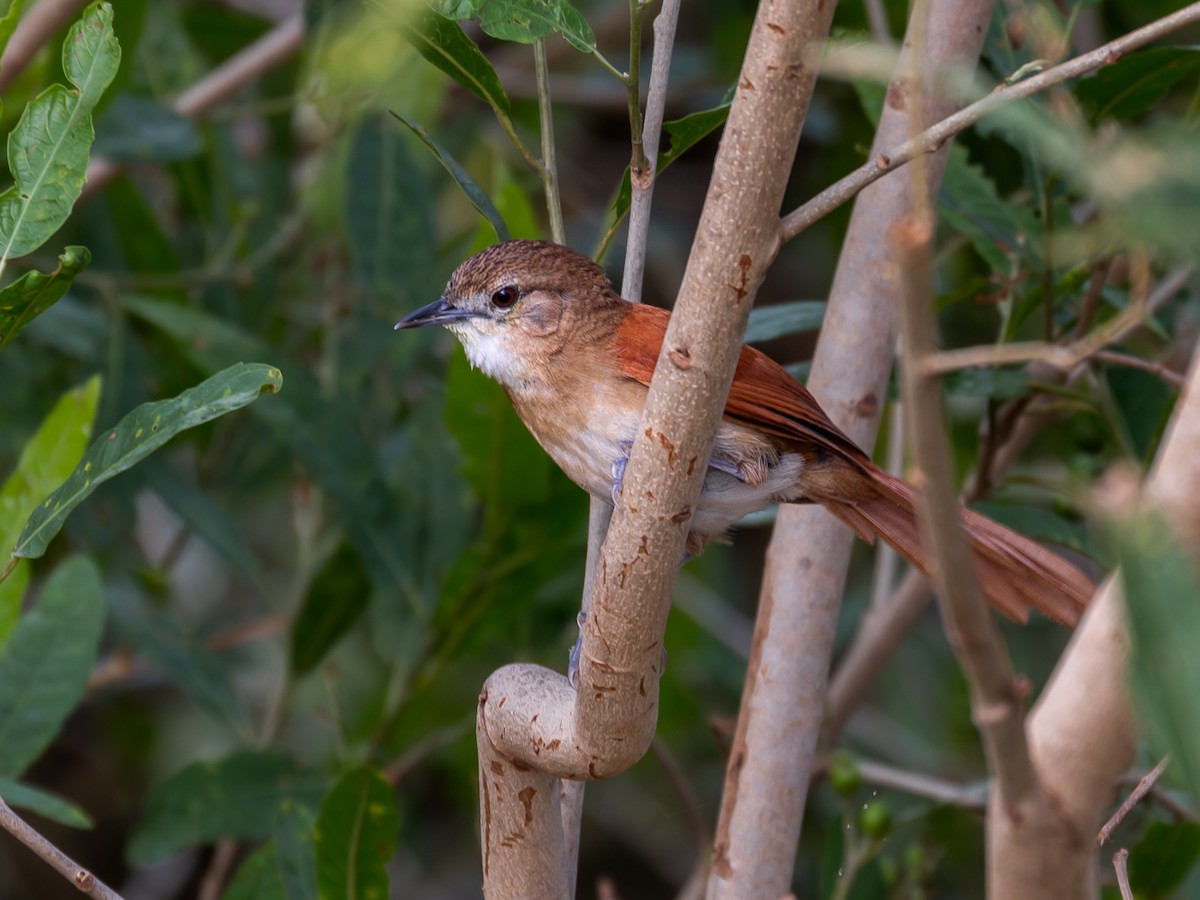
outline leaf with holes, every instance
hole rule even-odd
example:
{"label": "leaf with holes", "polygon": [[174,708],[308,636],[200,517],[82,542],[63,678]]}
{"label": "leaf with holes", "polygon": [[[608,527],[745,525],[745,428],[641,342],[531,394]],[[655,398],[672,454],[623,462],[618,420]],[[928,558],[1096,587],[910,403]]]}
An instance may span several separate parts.
{"label": "leaf with holes", "polygon": [[82,19],[71,27],[63,44],[62,67],[74,90],[58,83],[49,87],[28,104],[8,140],[8,161],[14,183],[0,195],[0,262],[28,254],[39,247],[65,222],[85,183],[89,152],[94,136],[91,113],[118,70],[121,52],[112,27],[112,6],[107,3],[93,3],[85,11]]}
{"label": "leaf with holes", "polygon": [[282,375],[278,369],[261,363],[237,363],[172,399],[142,404],[105,432],[93,443],[67,480],[38,506],[26,523],[13,551],[13,556],[24,558],[40,557],[69,514],[101,484],[136,464],[181,431],[197,426],[248,404],[257,398],[263,390],[278,391],[282,385]]}
{"label": "leaf with holes", "polygon": [[0,290],[0,351],[27,325],[63,297],[76,276],[89,264],[91,256],[87,248],[79,246],[69,246],[60,254],[58,267],[50,273],[43,273],[35,270],[27,272],[18,279]]}
{"label": "leaf with holes", "polygon": [[321,897],[325,900],[362,900],[388,896],[388,880],[386,866],[395,849],[398,832],[398,816],[392,791],[386,780],[373,769],[362,767],[347,772],[339,779],[322,804],[316,832],[317,874]]}

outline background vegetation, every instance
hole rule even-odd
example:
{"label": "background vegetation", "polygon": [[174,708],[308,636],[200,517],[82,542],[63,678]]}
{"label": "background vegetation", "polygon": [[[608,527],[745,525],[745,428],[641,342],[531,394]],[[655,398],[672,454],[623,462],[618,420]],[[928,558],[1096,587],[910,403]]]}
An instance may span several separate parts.
{"label": "background vegetation", "polygon": [[[436,297],[453,266],[497,237],[435,154],[395,116],[410,118],[480,186],[515,236],[547,236],[542,187],[505,130],[537,155],[538,113],[531,49],[491,21],[463,23],[500,76],[468,92],[425,58],[460,33],[427,10],[373,2],[114,2],[111,83],[90,93],[62,61],[63,32],[3,83],[3,120],[18,188],[21,111],[49,85],[96,122],[92,169],[81,200],[28,248],[8,243],[4,281],[47,271],[63,299],[35,278],[0,299],[51,307],[0,329],[0,531],[8,546],[29,547],[26,520],[73,469],[92,437],[120,433],[121,460],[103,443],[87,457],[110,473],[154,448],[138,430],[163,412],[172,441],[107,484],[88,483],[60,535],[0,583],[0,793],[58,845],[128,897],[343,896],[345,859],[397,897],[465,897],[479,894],[474,719],[478,689],[492,669],[518,658],[564,668],[582,588],[587,502],[527,436],[498,388],[470,369],[447,335],[393,334],[395,320]],[[1195,276],[1200,55],[1182,34],[962,136],[939,203],[938,310],[945,347],[1080,335],[1134,308],[1141,324],[1067,385],[1048,385],[1024,366],[964,370],[948,381],[955,453],[964,476],[991,450],[1005,404],[1051,395],[1057,416],[988,498],[987,513],[1107,569],[1114,553],[1085,518],[1093,483],[1118,462],[1143,469],[1152,460],[1200,322]],[[811,798],[795,879],[799,896],[978,896],[982,888],[982,759],[965,688],[935,613],[919,622],[842,734],[832,773]],[[750,525],[681,573],[655,751],[627,775],[588,789],[579,895],[596,896],[607,878],[623,898],[672,896],[709,846],[749,642],[765,529]],[[627,69],[629,8],[622,4],[556,5],[549,57],[567,242],[590,253],[605,241],[629,152],[627,89],[586,46]],[[754,5],[730,0],[691,9],[681,25],[668,100],[672,161],[656,189],[646,299],[669,304],[685,261],[728,91],[736,77]],[[750,334],[802,376],[849,210],[844,208],[787,245],[760,295]],[[1013,3],[1001,5],[984,53],[997,81],[1035,60],[1089,48],[1171,10],[1172,3]],[[864,160],[883,89],[862,75],[820,83],[789,190],[789,209]],[[1141,897],[1200,893],[1200,827],[1169,769],[1167,789],[1120,826]],[[0,898],[74,896],[76,890],[15,841],[0,839]],[[279,34],[295,34],[294,47],[199,110],[184,101],[234,57]],[[1018,668],[1040,687],[1069,634],[1044,621],[1004,631]],[[860,548],[841,620],[848,639],[870,601],[873,555]],[[835,26],[852,43],[867,39],[866,10],[844,3]],[[213,397],[188,394],[184,407],[141,409],[206,383]],[[1148,640],[1170,639],[1171,618],[1146,623]],[[902,33],[904,4],[888,3],[891,35]],[[64,168],[79,170],[89,136],[74,133],[79,146]],[[622,254],[619,230],[604,260],[615,274]],[[1149,717],[1179,721],[1170,696]],[[1141,758],[1154,764],[1170,734]],[[1184,653],[1200,629],[1176,635]]]}

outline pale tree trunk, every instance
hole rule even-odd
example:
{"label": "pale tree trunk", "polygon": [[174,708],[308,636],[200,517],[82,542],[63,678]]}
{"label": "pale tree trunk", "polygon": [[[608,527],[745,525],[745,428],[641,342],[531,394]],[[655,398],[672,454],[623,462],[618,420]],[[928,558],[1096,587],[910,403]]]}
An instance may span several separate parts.
{"label": "pale tree trunk", "polygon": [[[826,684],[844,582],[854,538],[849,529],[819,507],[782,506],[768,552],[753,645],[716,837],[709,898],[782,897],[790,888],[795,853],[822,720]],[[889,224],[918,206],[907,175],[901,171],[870,185],[858,197],[835,277],[808,387],[837,425],[862,446],[872,446],[892,364],[900,286],[895,253],[885,238]],[[958,108],[939,85],[952,73],[974,69],[994,6],[993,0],[936,0],[918,6],[891,84],[870,156],[874,159]],[[935,196],[948,152],[948,145],[930,159],[926,207]],[[913,70],[922,73],[919,84],[908,79]],[[912,43],[920,34],[920,51]]]}

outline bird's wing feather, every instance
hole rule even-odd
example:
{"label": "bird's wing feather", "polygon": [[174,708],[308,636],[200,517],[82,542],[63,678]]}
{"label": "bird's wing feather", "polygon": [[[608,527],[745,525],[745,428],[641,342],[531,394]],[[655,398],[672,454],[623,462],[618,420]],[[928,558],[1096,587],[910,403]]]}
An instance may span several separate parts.
{"label": "bird's wing feather", "polygon": [[[760,351],[747,346],[742,348],[724,411],[725,418],[790,442],[823,446],[856,462],[868,460],[862,450],[833,424],[806,388],[780,366]],[[667,311],[654,307],[631,304],[613,337],[621,373],[649,386],[661,348],[669,316]]]}

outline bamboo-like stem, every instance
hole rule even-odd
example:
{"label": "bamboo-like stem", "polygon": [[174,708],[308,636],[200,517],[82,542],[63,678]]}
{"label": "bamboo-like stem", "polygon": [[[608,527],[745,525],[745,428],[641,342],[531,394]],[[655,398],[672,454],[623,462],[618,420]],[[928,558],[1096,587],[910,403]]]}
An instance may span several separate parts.
{"label": "bamboo-like stem", "polygon": [[548,66],[546,57],[545,38],[537,40],[534,44],[535,70],[538,88],[538,100],[541,141],[541,175],[547,208],[552,241],[565,245],[566,240],[557,170]]}

